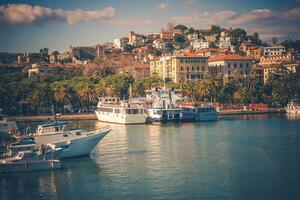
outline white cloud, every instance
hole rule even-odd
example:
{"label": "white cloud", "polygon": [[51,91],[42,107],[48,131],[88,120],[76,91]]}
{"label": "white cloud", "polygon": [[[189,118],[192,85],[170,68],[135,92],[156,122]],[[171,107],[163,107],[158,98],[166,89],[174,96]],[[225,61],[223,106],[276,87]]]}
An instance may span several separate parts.
{"label": "white cloud", "polygon": [[300,33],[300,8],[294,8],[289,10],[281,11],[276,11],[268,9],[258,9],[240,13],[228,10],[213,12],[199,12],[189,13],[185,15],[172,17],[170,20],[174,23],[181,23],[193,26],[197,28],[205,28],[212,24],[219,25],[223,27],[238,27],[246,29],[249,33],[258,32],[263,39],[269,39],[273,36],[277,36],[279,38],[285,39],[289,37],[299,37]]}
{"label": "white cloud", "polygon": [[38,6],[34,6],[27,4],[8,4],[0,6],[0,24],[12,25],[23,24],[44,23],[53,20],[61,20],[71,24],[79,22],[94,21],[109,19],[113,18],[116,15],[114,7],[107,7],[100,10],[80,10],[82,9],[72,10],[54,9]]}
{"label": "white cloud", "polygon": [[170,5],[170,4],[166,2],[162,2],[155,8],[158,10],[162,10],[167,9]]}

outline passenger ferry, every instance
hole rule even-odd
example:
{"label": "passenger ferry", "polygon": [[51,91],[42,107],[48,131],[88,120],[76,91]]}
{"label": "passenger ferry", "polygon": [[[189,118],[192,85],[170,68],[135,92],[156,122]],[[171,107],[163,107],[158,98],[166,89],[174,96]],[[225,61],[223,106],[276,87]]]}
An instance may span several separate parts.
{"label": "passenger ferry", "polygon": [[179,106],[181,109],[182,116],[182,120],[188,122],[202,122],[213,121],[217,121],[218,119],[219,114],[216,109],[211,103],[195,102],[183,102],[179,104]]}
{"label": "passenger ferry", "polygon": [[181,95],[181,90],[179,90],[172,88],[168,88],[165,87],[161,88],[152,88],[151,91],[147,91],[147,102],[148,108],[146,109],[147,117],[147,123],[151,123],[156,124],[171,122],[179,122],[181,119],[180,108],[178,108],[177,103],[181,101],[182,100]]}
{"label": "passenger ferry", "polygon": [[99,98],[99,103],[98,101],[97,109],[95,112],[98,119],[100,121],[112,123],[125,124],[144,124],[146,121],[146,116],[144,108],[144,102],[140,101],[137,99],[132,99],[128,100],[120,101],[120,99],[115,97],[107,97],[103,98]]}
{"label": "passenger ferry", "polygon": [[300,114],[300,99],[295,99],[291,101],[287,104],[286,111],[288,114]]}

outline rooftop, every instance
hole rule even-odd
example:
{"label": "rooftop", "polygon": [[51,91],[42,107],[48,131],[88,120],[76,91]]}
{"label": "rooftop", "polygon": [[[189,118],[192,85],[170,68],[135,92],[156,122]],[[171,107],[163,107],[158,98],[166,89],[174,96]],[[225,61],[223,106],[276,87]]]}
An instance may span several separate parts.
{"label": "rooftop", "polygon": [[228,60],[254,60],[254,57],[250,56],[242,56],[235,54],[225,54],[221,55],[218,55],[214,57],[209,58],[209,62],[219,61]]}

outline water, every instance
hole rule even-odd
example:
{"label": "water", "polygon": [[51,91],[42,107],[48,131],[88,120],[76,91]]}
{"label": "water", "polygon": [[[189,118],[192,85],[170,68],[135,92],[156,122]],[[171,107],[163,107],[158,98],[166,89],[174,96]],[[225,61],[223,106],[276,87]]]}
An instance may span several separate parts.
{"label": "water", "polygon": [[[219,122],[160,126],[154,125],[136,125],[130,126],[112,125],[114,131],[101,141],[89,157],[63,160],[64,169],[50,172],[46,171],[41,172],[0,175],[0,200],[27,199],[73,199],[77,200],[94,199],[300,199],[300,120],[280,115],[263,115],[251,116],[223,117]],[[103,125],[96,121],[82,121],[71,123],[75,128],[79,123],[81,127],[91,129]],[[30,125],[35,128],[36,123]]]}

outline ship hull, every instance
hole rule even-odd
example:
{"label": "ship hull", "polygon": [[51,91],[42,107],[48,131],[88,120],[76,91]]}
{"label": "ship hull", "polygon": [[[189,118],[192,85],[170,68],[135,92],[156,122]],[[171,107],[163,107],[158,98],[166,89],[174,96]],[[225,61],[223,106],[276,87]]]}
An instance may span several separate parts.
{"label": "ship hull", "polygon": [[146,120],[145,114],[131,114],[129,115],[117,113],[112,113],[106,112],[108,113],[97,111],[95,111],[97,117],[99,121],[111,123],[124,124],[143,124],[147,121]]}

